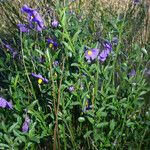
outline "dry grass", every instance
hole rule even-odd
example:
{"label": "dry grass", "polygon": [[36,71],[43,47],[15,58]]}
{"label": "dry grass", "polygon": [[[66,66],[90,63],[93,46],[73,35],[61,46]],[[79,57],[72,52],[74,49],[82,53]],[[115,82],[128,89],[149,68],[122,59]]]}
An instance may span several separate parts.
{"label": "dry grass", "polygon": [[[133,28],[135,28],[133,32],[135,31],[137,32],[135,38],[134,36],[134,40],[140,41],[142,43],[150,42],[150,0],[144,0],[144,4],[143,7],[145,10],[145,20],[143,17],[143,21],[140,17],[141,17],[141,11],[139,7],[133,5],[133,0],[88,0],[90,1],[84,0],[78,0],[73,3],[72,4],[72,9],[75,9],[79,4],[81,8],[84,12],[83,14],[86,16],[93,15],[93,18],[95,18],[95,20],[98,20],[101,14],[97,13],[100,12],[97,10],[104,10],[106,14],[108,12],[109,15],[118,14],[122,14],[120,13],[126,12],[131,9],[132,9],[136,12],[134,12],[134,16],[130,16],[128,13],[129,17],[134,17],[138,20],[141,19],[141,26],[138,25]],[[132,30],[132,27],[131,29],[128,30]],[[94,12],[95,10],[96,12],[96,13]],[[140,26],[140,30],[139,28]]]}
{"label": "dry grass", "polygon": [[[107,14],[107,12],[110,14],[119,14],[128,10],[129,4],[133,3],[132,2],[132,0],[75,0],[77,1],[70,2],[70,9],[75,10],[75,9],[80,7],[80,8],[82,11],[82,15],[86,17],[86,16],[93,15],[92,17],[96,20],[98,20],[101,14],[100,15],[99,10],[104,10]],[[42,7],[42,10],[40,10],[42,13],[43,14],[49,9],[51,5],[48,5],[48,0],[41,0],[43,1],[35,0],[12,0],[11,2],[4,5],[0,5],[0,12],[0,16],[2,16],[0,21],[0,31],[5,32],[6,30],[6,32],[13,27],[11,26],[16,24],[23,19],[19,12],[21,12],[19,10],[23,5],[24,4],[29,4],[27,5],[34,7],[32,8],[37,8],[41,9]],[[146,10],[145,26],[141,29],[140,30],[139,35],[142,35],[142,39],[144,39],[144,41],[148,41],[150,38],[150,29],[149,31],[150,25],[150,2],[149,0],[145,0],[144,5],[144,6]],[[59,0],[59,2],[61,5],[65,5],[64,1],[63,0]],[[57,2],[53,0],[51,4],[54,3],[56,3]]]}

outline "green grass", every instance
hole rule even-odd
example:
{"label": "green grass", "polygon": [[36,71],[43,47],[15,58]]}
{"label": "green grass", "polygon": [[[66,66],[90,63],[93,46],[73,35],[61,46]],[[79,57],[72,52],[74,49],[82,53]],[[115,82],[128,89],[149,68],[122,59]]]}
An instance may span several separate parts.
{"label": "green grass", "polygon": [[[98,7],[97,1],[93,0],[90,5],[89,13],[85,13],[83,8],[84,3],[80,2],[77,6],[74,1],[71,5],[75,5],[70,13],[70,5],[65,0],[61,3],[57,1],[49,3],[48,1],[42,1],[37,6],[37,1],[29,6],[33,8],[37,8],[44,19],[46,28],[39,32],[33,29],[28,33],[19,32],[17,28],[17,23],[28,23],[26,15],[20,13],[20,7],[24,5],[22,0],[16,9],[15,3],[7,2],[0,2],[1,9],[5,15],[3,17],[3,30],[0,30],[1,34],[0,61],[0,96],[13,103],[13,110],[9,110],[5,108],[0,108],[0,149],[58,149],[62,149],[66,150],[71,149],[95,150],[116,149],[149,149],[150,137],[149,139],[150,129],[150,107],[145,97],[149,90],[148,82],[145,76],[145,68],[148,68],[149,52],[149,41],[144,40],[140,33],[144,30],[146,15],[143,4],[136,6],[130,5],[125,9],[128,11],[119,13],[114,10],[110,10],[106,7]],[[85,57],[86,51],[93,48],[98,48],[101,52],[104,48],[104,41],[106,41],[112,44],[112,51],[103,63],[98,60],[98,57],[89,64]],[[38,79],[32,76],[32,73],[40,74],[50,81],[46,84],[38,84]],[[22,126],[27,115],[30,119],[29,128],[28,132],[22,132]],[[47,39],[50,38],[57,41],[58,45],[57,49],[48,46]],[[18,53],[14,59],[12,53],[4,46],[3,41],[8,44]],[[56,28],[51,27],[51,22],[55,17],[59,22],[60,26]],[[118,37],[118,45],[113,44],[113,37]],[[133,77],[129,75],[133,69],[137,72]],[[72,86],[75,88],[72,92],[68,89]],[[59,65],[54,65],[54,61],[59,61]],[[40,62],[40,58],[44,58],[44,62]]]}

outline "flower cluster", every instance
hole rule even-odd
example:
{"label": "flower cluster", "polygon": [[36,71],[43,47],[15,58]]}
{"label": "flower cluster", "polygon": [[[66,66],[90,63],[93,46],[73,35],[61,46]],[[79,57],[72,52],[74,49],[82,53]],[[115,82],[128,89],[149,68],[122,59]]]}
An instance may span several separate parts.
{"label": "flower cluster", "polygon": [[105,61],[107,57],[110,53],[112,51],[112,47],[111,43],[110,43],[106,41],[103,43],[104,50],[103,50],[99,53],[100,50],[95,48],[90,50],[85,51],[85,58],[86,58],[88,62],[92,62],[91,61],[96,59],[97,57],[100,62],[104,62]]}
{"label": "flower cluster", "polygon": [[13,107],[11,103],[12,102],[7,102],[4,98],[0,97],[0,107],[3,108],[13,109]]}
{"label": "flower cluster", "polygon": [[38,12],[37,11],[37,10],[31,8],[26,5],[25,5],[21,8],[21,12],[26,13],[28,16],[28,20],[29,24],[28,25],[22,24],[18,24],[19,29],[23,32],[29,32],[30,29],[29,30],[29,26],[31,28],[34,28],[36,24],[36,28],[39,32],[40,30],[41,32],[44,27],[44,22],[42,18]]}

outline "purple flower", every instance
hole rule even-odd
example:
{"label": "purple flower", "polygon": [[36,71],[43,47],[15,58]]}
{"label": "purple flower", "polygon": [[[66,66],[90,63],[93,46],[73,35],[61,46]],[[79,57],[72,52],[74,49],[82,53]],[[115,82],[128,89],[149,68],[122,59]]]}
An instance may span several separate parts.
{"label": "purple flower", "polygon": [[47,39],[48,46],[51,48],[57,49],[56,48],[58,47],[58,43],[52,39],[48,38],[50,39]]}
{"label": "purple flower", "polygon": [[11,103],[12,102],[7,102],[4,98],[0,97],[0,107],[3,108],[13,109],[13,107]]}
{"label": "purple flower", "polygon": [[13,58],[15,58],[17,54],[17,53],[10,45],[5,43],[6,42],[2,42],[6,49],[10,50],[9,51],[13,56]]}
{"label": "purple flower", "polygon": [[28,19],[29,23],[33,23],[33,22],[37,23],[37,30],[40,31],[44,28],[44,22],[42,18],[39,13],[35,10],[31,8],[26,5],[25,5],[21,8],[21,12],[27,13],[28,15]]}
{"label": "purple flower", "polygon": [[109,51],[110,53],[112,50],[112,46],[110,42],[106,41],[104,41],[103,45],[105,50]]}
{"label": "purple flower", "polygon": [[45,56],[43,54],[39,59],[40,64],[41,63],[44,63],[45,61]]}
{"label": "purple flower", "polygon": [[59,63],[58,61],[54,61],[53,64],[54,67],[56,67],[60,64]]}
{"label": "purple flower", "polygon": [[22,126],[22,131],[24,132],[28,132],[29,128],[29,126],[30,120],[28,116],[26,114],[25,120]]}
{"label": "purple flower", "polygon": [[73,92],[74,90],[74,86],[70,86],[69,89],[70,92]]}
{"label": "purple flower", "polygon": [[36,22],[37,24],[37,30],[40,31],[44,28],[44,22],[40,15],[39,14],[35,9],[33,12],[33,15],[31,16],[34,16],[33,19],[31,19],[32,22]]}
{"label": "purple flower", "polygon": [[3,42],[3,44],[6,48],[7,49],[12,53],[14,52],[14,50],[10,45],[6,44]]}
{"label": "purple flower", "polygon": [[25,4],[21,9],[21,12],[29,13],[33,11],[33,9],[29,7]]}
{"label": "purple flower", "polygon": [[17,25],[21,32],[27,33],[31,30],[28,28],[26,28],[28,27],[24,24],[19,24]]}
{"label": "purple flower", "polygon": [[139,4],[140,2],[140,0],[133,0],[134,5],[135,4]]}
{"label": "purple flower", "polygon": [[43,78],[41,74],[37,74],[33,73],[31,75],[36,78],[38,79],[38,84],[41,84],[42,82],[46,83],[50,82],[47,80],[49,79]]}
{"label": "purple flower", "polygon": [[87,100],[83,101],[83,107],[82,111],[85,112],[88,110],[91,110],[93,107],[92,103],[90,99],[85,99]]}
{"label": "purple flower", "polygon": [[90,50],[85,51],[85,57],[89,63],[90,62],[92,61],[90,60],[94,60],[98,55],[99,51],[100,50],[95,48]]}
{"label": "purple flower", "polygon": [[13,57],[14,59],[18,53],[15,51],[12,53]]}
{"label": "purple flower", "polygon": [[25,132],[27,132],[29,128],[28,123],[26,122],[24,122],[22,127],[22,131]]}
{"label": "purple flower", "polygon": [[112,47],[111,43],[110,43],[107,41],[106,40],[103,44],[104,48],[104,50],[100,53],[98,57],[99,61],[104,62],[105,61],[107,57],[110,53],[112,51]]}
{"label": "purple flower", "polygon": [[108,54],[108,50],[104,50],[99,54],[98,59],[99,61],[104,62],[106,59],[109,53]]}
{"label": "purple flower", "polygon": [[54,19],[51,24],[53,28],[54,26],[54,28],[58,27],[59,24],[57,20],[55,19]]}
{"label": "purple flower", "polygon": [[113,37],[112,42],[113,45],[118,45],[118,38],[117,37]]}
{"label": "purple flower", "polygon": [[129,74],[128,73],[129,77],[134,77],[136,74],[135,68],[134,70],[133,68]]}

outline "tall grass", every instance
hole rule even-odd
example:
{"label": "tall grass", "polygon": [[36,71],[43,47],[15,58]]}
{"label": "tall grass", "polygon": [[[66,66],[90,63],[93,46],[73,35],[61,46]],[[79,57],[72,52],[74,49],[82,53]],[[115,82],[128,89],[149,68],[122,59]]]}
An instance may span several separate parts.
{"label": "tall grass", "polygon": [[[145,77],[146,69],[146,65],[149,59],[148,51],[149,43],[140,33],[145,30],[144,26],[148,24],[146,20],[146,13],[143,2],[136,6],[131,2],[117,10],[115,5],[112,10],[107,3],[103,1],[68,1],[34,1],[16,1],[0,2],[1,10],[3,15],[2,20],[1,37],[0,58],[0,96],[12,102],[13,106],[12,110],[0,108],[0,149],[65,149],[85,150],[114,149],[148,149],[150,141],[149,135],[150,119],[150,108],[147,104],[144,98],[145,94],[149,91]],[[25,3],[37,9],[44,19],[46,28],[41,33],[34,29],[27,33],[20,32],[17,28],[17,23],[27,23],[28,21],[25,15],[20,13],[20,9]],[[92,48],[99,49],[99,56],[90,62],[87,61],[86,55],[91,53]],[[27,116],[30,118],[29,129],[25,132],[22,131],[22,127]],[[105,49],[110,50],[104,62],[100,61],[99,58]],[[46,42],[49,37],[58,43],[58,47],[54,48]],[[12,52],[7,49],[4,42],[10,45],[17,53],[14,58]],[[51,27],[51,20],[57,19],[60,25],[56,28]],[[43,82],[41,85],[39,81],[32,73],[41,74]],[[45,77],[49,83],[44,84]],[[112,50],[107,48],[112,46]],[[108,45],[106,49],[106,41]]]}
{"label": "tall grass", "polygon": [[[95,20],[94,24],[96,25],[94,26],[98,26],[100,19],[101,15],[100,10],[104,12],[105,16],[106,15],[113,20],[113,17],[119,15],[123,14],[124,12],[128,12],[128,16],[127,21],[128,21],[127,25],[129,28],[127,27],[129,37],[135,37],[130,35],[136,34],[136,39],[139,41],[144,42],[144,43],[149,41],[149,21],[150,23],[149,16],[149,8],[150,6],[148,1],[144,0],[144,1],[141,7],[135,6],[132,5],[133,1],[128,0],[122,1],[117,0],[119,1],[109,0],[111,1],[103,0],[99,0],[97,1],[93,0],[89,1],[81,0],[77,0],[72,2],[58,1],[57,3],[62,6],[67,5],[65,6],[69,5],[69,8],[73,11],[77,11],[78,13],[80,9],[80,15],[83,17],[89,17],[90,15],[94,15],[90,17]],[[47,13],[50,14],[52,13],[54,8],[53,7],[56,3],[56,1],[53,1],[49,2],[48,0],[42,1],[35,0],[31,1],[22,1],[24,0],[18,1],[14,1],[8,0],[5,2],[1,2],[0,4],[1,10],[0,12],[2,17],[1,18],[1,25],[0,23],[1,28],[0,28],[2,32],[8,34],[6,30],[11,29],[10,32],[11,34],[15,29],[12,27],[16,27],[16,23],[21,22],[23,21],[21,16],[20,18],[20,15],[19,10],[23,4],[27,3],[31,6],[38,8],[42,13],[44,17]],[[134,32],[138,30],[140,32]]]}

